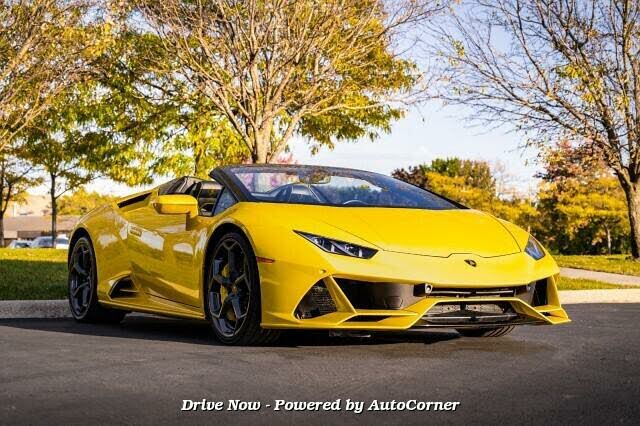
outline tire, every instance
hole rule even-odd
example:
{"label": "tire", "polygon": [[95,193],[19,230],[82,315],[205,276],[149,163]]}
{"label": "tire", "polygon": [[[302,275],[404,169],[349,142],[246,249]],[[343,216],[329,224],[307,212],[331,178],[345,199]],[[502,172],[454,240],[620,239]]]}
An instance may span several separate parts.
{"label": "tire", "polygon": [[68,273],[68,297],[70,309],[73,317],[76,321],[90,323],[118,323],[122,321],[126,314],[126,312],[101,306],[98,301],[97,290],[97,275],[95,255],[91,242],[88,238],[83,236],[76,241],[71,249],[71,255],[69,256]]}
{"label": "tire", "polygon": [[216,244],[211,254],[207,259],[205,290],[205,312],[212,324],[213,331],[220,342],[227,345],[267,345],[275,342],[280,334],[278,330],[269,330],[261,328],[261,302],[259,277],[256,259],[250,244],[244,236],[236,232],[230,232],[223,235]]}
{"label": "tire", "polygon": [[511,332],[515,327],[513,326],[505,326],[503,327],[489,328],[467,329],[455,329],[458,333],[465,337],[498,337],[503,336]]}

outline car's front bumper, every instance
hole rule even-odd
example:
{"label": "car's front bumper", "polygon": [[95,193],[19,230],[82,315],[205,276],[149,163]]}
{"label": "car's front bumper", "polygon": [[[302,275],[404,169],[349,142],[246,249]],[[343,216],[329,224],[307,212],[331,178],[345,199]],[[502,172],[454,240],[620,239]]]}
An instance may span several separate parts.
{"label": "car's front bumper", "polygon": [[[537,262],[524,253],[488,258],[465,254],[457,254],[444,258],[439,258],[380,251],[373,259],[365,260],[322,253],[312,256],[294,256],[260,264],[262,302],[262,326],[266,328],[287,328],[347,330],[388,330],[427,329],[440,327],[453,328],[475,328],[530,324],[559,324],[571,321],[560,305],[556,283],[558,268],[549,255]],[[485,289],[514,289],[512,294],[483,296],[479,294],[432,297],[428,294],[404,297],[403,301],[390,309],[382,307],[380,301],[373,310],[364,302],[355,300],[353,292],[345,291],[344,280],[366,284],[371,288],[390,284],[415,288],[427,283],[435,289],[469,289],[473,291]],[[318,284],[325,293],[321,303],[332,302],[334,306],[309,314],[301,313],[300,307]],[[544,294],[532,299],[531,294],[522,293],[539,282],[544,284]],[[474,268],[463,261],[473,259],[477,264]],[[484,308],[499,309],[495,312],[484,312]],[[303,257],[309,262],[296,260]]]}

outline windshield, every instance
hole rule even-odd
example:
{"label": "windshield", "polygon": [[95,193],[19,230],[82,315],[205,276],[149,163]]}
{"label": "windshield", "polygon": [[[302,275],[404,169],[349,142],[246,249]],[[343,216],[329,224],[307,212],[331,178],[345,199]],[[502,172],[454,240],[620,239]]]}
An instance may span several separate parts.
{"label": "windshield", "polygon": [[435,194],[393,178],[375,173],[345,169],[304,166],[267,166],[259,167],[253,166],[245,167],[240,166],[228,168],[229,172],[233,175],[252,201],[283,203],[328,205],[333,206],[415,208],[437,210],[462,208],[455,203]]}

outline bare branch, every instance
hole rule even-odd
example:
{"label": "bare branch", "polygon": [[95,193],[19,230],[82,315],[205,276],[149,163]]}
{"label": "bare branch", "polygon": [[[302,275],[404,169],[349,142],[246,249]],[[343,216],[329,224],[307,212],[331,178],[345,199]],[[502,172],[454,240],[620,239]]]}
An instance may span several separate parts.
{"label": "bare branch", "polygon": [[177,62],[172,72],[201,91],[227,119],[249,149],[253,162],[267,162],[278,154],[300,127],[306,118],[331,112],[367,109],[375,110],[413,96],[418,75],[408,63],[395,55],[394,44],[402,33],[444,9],[446,2],[409,0],[392,1],[374,0],[331,0],[320,2],[305,0],[248,0],[243,2],[227,0],[165,1],[139,0],[137,11],[144,17],[145,25],[161,38],[164,47]]}

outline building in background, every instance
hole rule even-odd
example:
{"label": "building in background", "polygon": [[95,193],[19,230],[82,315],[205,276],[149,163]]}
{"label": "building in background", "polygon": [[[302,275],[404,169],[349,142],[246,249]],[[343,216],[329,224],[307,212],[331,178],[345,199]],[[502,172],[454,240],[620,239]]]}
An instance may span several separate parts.
{"label": "building in background", "polygon": [[[51,231],[51,211],[49,199],[48,195],[41,195],[27,194],[23,202],[9,204],[4,220],[5,246],[15,239],[24,240],[31,240],[40,236],[50,235]],[[69,234],[78,220],[78,216],[58,216],[57,221],[57,231],[59,235],[65,234]]]}
{"label": "building in background", "polygon": [[22,202],[10,202],[6,213],[5,214],[5,218],[9,217],[42,216],[47,216],[51,214],[51,210],[50,197],[47,195],[43,195],[27,194]]}

